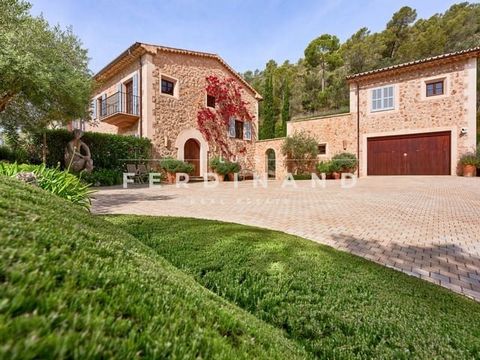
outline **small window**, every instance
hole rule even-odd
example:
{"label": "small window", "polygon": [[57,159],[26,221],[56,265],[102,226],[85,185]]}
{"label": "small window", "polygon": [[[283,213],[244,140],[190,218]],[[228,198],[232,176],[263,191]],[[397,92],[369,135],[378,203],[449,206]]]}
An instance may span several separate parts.
{"label": "small window", "polygon": [[433,96],[442,95],[444,94],[444,84],[443,79],[442,81],[438,81],[432,82],[426,84],[426,96],[429,97]]}
{"label": "small window", "polygon": [[174,89],[175,85],[174,82],[166,79],[162,79],[161,82],[161,91],[163,94],[174,95]]}
{"label": "small window", "polygon": [[318,147],[318,154],[321,155],[326,155],[326,151],[327,145],[325,144],[319,144]]}
{"label": "small window", "polygon": [[209,95],[207,95],[207,107],[215,108],[215,96]]}
{"label": "small window", "polygon": [[394,86],[388,86],[386,87],[378,88],[372,90],[372,108],[371,106],[372,111],[390,110],[394,109]]}

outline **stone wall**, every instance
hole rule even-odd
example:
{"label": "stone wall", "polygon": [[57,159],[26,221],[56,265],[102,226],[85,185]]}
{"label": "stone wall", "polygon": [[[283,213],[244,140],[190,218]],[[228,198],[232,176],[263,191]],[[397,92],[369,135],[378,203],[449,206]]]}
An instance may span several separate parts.
{"label": "stone wall", "polygon": [[[475,138],[476,128],[475,119],[476,105],[476,59],[470,59],[448,64],[434,66],[393,76],[388,74],[377,80],[371,80],[360,82],[360,155],[361,175],[366,175],[366,153],[367,141],[369,137],[418,133],[424,132],[451,131],[452,141],[452,174],[454,174],[458,157],[465,152],[471,150],[475,147]],[[395,110],[371,112],[371,89],[387,85],[394,85]],[[437,79],[444,79],[445,88],[444,95],[426,97],[426,82]],[[357,117],[355,87],[352,83],[350,106],[353,120]],[[467,135],[460,135],[461,127],[470,128]]]}
{"label": "stone wall", "polygon": [[267,158],[266,154],[267,150],[272,149],[275,153],[276,166],[275,177],[278,180],[283,180],[287,174],[287,168],[284,155],[282,155],[281,148],[285,138],[276,138],[278,139],[263,140],[259,140],[256,142],[255,153],[255,172],[260,176],[267,174]]}
{"label": "stone wall", "polygon": [[350,113],[342,114],[310,119],[291,121],[287,123],[287,134],[290,135],[296,132],[306,132],[317,140],[318,144],[326,144],[326,155],[319,155],[319,160],[321,161],[330,159],[334,155],[343,152],[357,153],[357,133],[356,122]]}
{"label": "stone wall", "polygon": [[[160,51],[153,58],[153,78],[151,92],[151,96],[154,103],[153,110],[153,131],[152,140],[155,149],[156,155],[161,157],[168,156],[176,157],[178,150],[175,146],[177,137],[184,131],[197,128],[197,114],[200,109],[206,106],[206,77],[212,75],[222,78],[234,77],[218,60],[207,57],[170,53]],[[246,147],[245,157],[238,152],[238,159],[241,163],[243,168],[254,169],[255,141],[255,136],[252,136],[252,140],[229,139],[230,150],[239,149]],[[255,116],[252,130],[255,135],[258,131],[257,102],[252,92],[247,90],[238,80],[238,84],[242,87],[242,97],[247,102],[250,113]],[[173,79],[178,87],[178,96],[173,96],[161,93],[160,89],[162,76]],[[209,146],[209,159],[219,153],[213,141]],[[229,131],[225,127],[225,132]]]}

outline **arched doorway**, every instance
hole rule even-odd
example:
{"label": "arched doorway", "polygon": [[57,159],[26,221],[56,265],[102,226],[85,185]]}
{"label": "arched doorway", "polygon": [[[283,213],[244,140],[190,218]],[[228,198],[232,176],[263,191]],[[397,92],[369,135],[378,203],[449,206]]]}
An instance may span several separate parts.
{"label": "arched doorway", "polygon": [[266,168],[268,176],[268,178],[275,179],[276,177],[276,158],[275,151],[272,149],[268,149],[266,152]]}
{"label": "arched doorway", "polygon": [[184,147],[184,161],[189,163],[193,165],[194,166],[194,170],[192,173],[193,176],[200,176],[200,146],[199,142],[195,139],[191,138],[186,141]]}

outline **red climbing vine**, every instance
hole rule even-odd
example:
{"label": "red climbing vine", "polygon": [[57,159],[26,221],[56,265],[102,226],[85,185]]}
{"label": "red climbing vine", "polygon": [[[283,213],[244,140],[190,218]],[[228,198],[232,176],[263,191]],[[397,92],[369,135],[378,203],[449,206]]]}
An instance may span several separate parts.
{"label": "red climbing vine", "polygon": [[199,130],[205,137],[206,141],[217,146],[217,148],[223,157],[229,159],[238,153],[242,154],[246,152],[245,142],[234,142],[230,140],[228,135],[229,125],[229,118],[234,117],[240,121],[253,123],[250,127],[252,132],[252,140],[254,136],[254,128],[253,124],[254,116],[247,110],[248,103],[242,99],[241,89],[236,80],[232,78],[219,79],[217,76],[208,76],[206,79],[207,83],[206,87],[206,91],[208,95],[215,97],[215,108],[208,107],[204,107],[197,113],[197,122]]}

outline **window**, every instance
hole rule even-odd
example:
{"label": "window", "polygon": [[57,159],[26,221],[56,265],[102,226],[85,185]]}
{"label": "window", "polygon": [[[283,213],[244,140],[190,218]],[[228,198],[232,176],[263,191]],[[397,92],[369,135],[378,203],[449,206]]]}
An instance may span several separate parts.
{"label": "window", "polygon": [[229,120],[229,137],[233,137],[233,139],[236,135],[236,130],[235,125],[236,121],[234,117],[231,117]]}
{"label": "window", "polygon": [[242,139],[244,138],[244,122],[240,121],[233,117],[232,116],[229,120],[229,137],[233,138]]}
{"label": "window", "polygon": [[252,139],[251,122],[247,122],[249,121],[245,122],[244,123],[244,139],[246,140],[250,140]]}
{"label": "window", "polygon": [[107,107],[106,94],[105,94],[100,97],[99,97],[97,101],[98,101],[99,116],[102,117],[106,116],[107,114]]}
{"label": "window", "polygon": [[378,88],[372,90],[372,111],[390,110],[394,109],[394,86],[388,86],[386,87]]}
{"label": "window", "polygon": [[175,83],[172,81],[165,79],[162,78],[161,83],[161,91],[163,94],[174,95],[174,91]]}
{"label": "window", "polygon": [[444,93],[444,83],[442,79],[441,81],[437,81],[428,83],[426,85],[426,96],[428,97],[432,96],[443,95]]}
{"label": "window", "polygon": [[326,152],[327,144],[319,144],[318,147],[318,154],[321,155],[326,155]]}
{"label": "window", "polygon": [[235,138],[239,139],[243,139],[244,122],[236,120],[235,123]]}
{"label": "window", "polygon": [[207,107],[215,108],[215,100],[216,100],[214,96],[210,95],[207,95]]}

